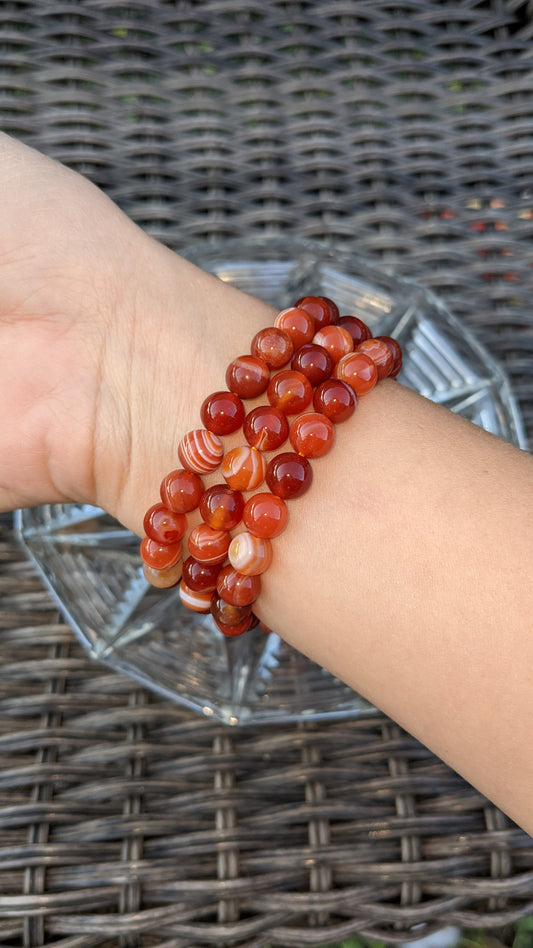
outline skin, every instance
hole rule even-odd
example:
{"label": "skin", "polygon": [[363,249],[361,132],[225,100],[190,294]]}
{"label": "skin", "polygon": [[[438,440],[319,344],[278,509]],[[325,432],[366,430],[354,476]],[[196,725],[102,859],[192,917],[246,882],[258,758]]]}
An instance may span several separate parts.
{"label": "skin", "polygon": [[[334,451],[313,464],[314,478],[310,493],[291,503],[289,527],[275,542],[274,560],[264,579],[256,610],[267,625],[379,706],[532,833],[533,625],[531,582],[533,523],[533,462],[531,457],[394,383],[386,380],[360,401],[354,418],[338,428]],[[271,308],[202,272],[146,236],[88,181],[7,137],[0,136],[0,298],[0,510],[48,502],[86,501],[103,507],[139,535],[145,509],[157,500],[161,477],[177,466],[176,447],[184,432],[199,425],[199,407],[207,393],[224,387],[225,368],[231,359],[247,350],[253,334],[273,321]]]}

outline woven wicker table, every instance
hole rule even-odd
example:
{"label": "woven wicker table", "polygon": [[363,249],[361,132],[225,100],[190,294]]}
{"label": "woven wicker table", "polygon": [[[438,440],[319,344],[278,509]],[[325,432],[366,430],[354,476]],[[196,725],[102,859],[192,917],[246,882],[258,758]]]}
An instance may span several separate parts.
{"label": "woven wicker table", "polygon": [[[529,435],[533,437],[533,5],[510,0],[381,3],[353,0],[123,2],[119,0],[11,0],[0,5],[0,119],[3,129],[90,176],[146,230],[179,251],[200,238],[276,233],[318,239],[353,249],[437,291],[502,363],[512,381]],[[489,928],[533,913],[533,841],[423,747],[383,716],[346,722],[228,730],[166,702],[87,660],[12,539],[10,518],[2,518],[0,555],[0,945],[68,948],[106,946],[319,945],[357,932],[390,942],[412,939],[451,923]]]}

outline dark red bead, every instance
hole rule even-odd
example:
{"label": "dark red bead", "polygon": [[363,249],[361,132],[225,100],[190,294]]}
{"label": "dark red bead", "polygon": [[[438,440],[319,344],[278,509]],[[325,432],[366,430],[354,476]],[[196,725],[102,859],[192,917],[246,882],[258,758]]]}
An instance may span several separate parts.
{"label": "dark red bead", "polygon": [[395,378],[401,370],[402,366],[402,350],[398,342],[394,339],[388,336],[377,336],[376,338],[384,342],[389,348],[393,357],[393,364],[388,377]]}
{"label": "dark red bead", "polygon": [[227,391],[220,391],[211,394],[204,401],[201,407],[201,417],[203,425],[207,430],[216,435],[227,435],[236,431],[241,427],[245,416],[245,408],[240,398],[234,393]]}
{"label": "dark red bead", "polygon": [[312,481],[312,469],[308,459],[294,452],[284,452],[273,458],[267,467],[266,482],[271,492],[284,500],[300,496],[308,490]]}
{"label": "dark red bead", "polygon": [[306,296],[299,299],[295,304],[296,307],[303,309],[313,316],[317,330],[328,324],[335,323],[339,317],[339,311],[337,305],[330,299],[326,297],[316,296]]}
{"label": "dark red bead", "polygon": [[331,355],[326,349],[319,345],[309,343],[299,348],[295,353],[291,362],[291,369],[299,372],[308,378],[312,386],[316,386],[327,379],[330,378],[334,367],[334,361]]}
{"label": "dark red bead", "polygon": [[233,605],[227,602],[215,593],[212,599],[210,609],[211,614],[218,623],[224,626],[236,626],[250,618],[252,611],[252,606],[249,604],[242,606]]}
{"label": "dark red bead", "polygon": [[313,397],[313,405],[317,412],[321,412],[329,418],[335,424],[348,420],[354,412],[358,398],[355,393],[346,383],[336,379],[328,379],[316,388]]}
{"label": "dark red bead", "polygon": [[353,315],[346,315],[339,318],[337,323],[348,331],[354,342],[354,347],[363,341],[372,337],[372,333],[368,326],[360,319]]}
{"label": "dark red bead", "polygon": [[311,403],[313,391],[311,384],[307,378],[299,372],[292,370],[282,370],[272,377],[267,389],[267,397],[271,405],[277,408],[287,415],[300,413]]}
{"label": "dark red bead", "polygon": [[204,493],[200,502],[199,509],[203,520],[214,529],[232,530],[241,521],[244,508],[244,498],[240,492],[232,489],[226,484],[217,484],[207,489]]}
{"label": "dark red bead", "polygon": [[221,569],[221,564],[209,564],[201,562],[190,556],[183,562],[183,580],[188,588],[196,592],[214,592],[217,585],[217,579]]}
{"label": "dark red bead", "polygon": [[253,409],[245,418],[243,426],[243,433],[248,443],[261,451],[275,450],[283,444],[287,439],[289,431],[289,426],[286,416],[281,410],[268,405],[264,405]]}

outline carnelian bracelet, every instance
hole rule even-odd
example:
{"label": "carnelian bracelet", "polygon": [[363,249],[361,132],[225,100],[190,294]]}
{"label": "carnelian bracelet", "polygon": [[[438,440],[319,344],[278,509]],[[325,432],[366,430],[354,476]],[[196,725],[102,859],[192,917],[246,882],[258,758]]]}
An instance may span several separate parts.
{"label": "carnelian bracelet", "polygon": [[[167,474],[160,487],[161,502],[152,506],[145,515],[141,554],[145,578],[155,587],[168,588],[180,582],[180,600],[192,611],[210,613],[219,629],[227,636],[238,636],[260,622],[251,609],[261,590],[260,575],[268,569],[272,559],[272,539],[283,531],[289,518],[286,501],[306,493],[312,481],[311,459],[325,455],[334,444],[334,426],[352,417],[358,397],[369,392],[380,379],[397,377],[403,361],[400,345],[388,336],[373,337],[368,327],[356,316],[339,316],[338,306],[326,297],[306,296],[278,314],[272,326],[258,332],[252,341],[250,353],[236,358],[225,371],[227,390],[214,392],[203,401],[200,414],[203,427],[186,433],[177,450],[182,467]],[[198,507],[202,520],[188,535],[188,558],[182,559],[182,542],[187,529],[187,514]],[[242,429],[246,444],[224,451],[223,437]],[[220,467],[224,482],[205,488],[202,476]],[[265,393],[269,402],[246,412],[244,401]],[[284,450],[267,462],[264,454],[282,448],[288,439],[292,450]],[[243,497],[244,493],[257,490],[265,480],[269,490]],[[242,523],[246,530],[231,534]]]}

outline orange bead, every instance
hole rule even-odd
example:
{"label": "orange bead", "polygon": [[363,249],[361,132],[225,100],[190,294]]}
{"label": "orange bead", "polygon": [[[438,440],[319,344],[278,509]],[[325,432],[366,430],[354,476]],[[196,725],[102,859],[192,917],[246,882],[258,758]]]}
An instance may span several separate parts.
{"label": "orange bead", "polygon": [[344,355],[352,351],[354,347],[353,341],[349,332],[345,329],[338,325],[327,325],[318,331],[313,337],[313,343],[322,346],[331,356],[335,364]]}
{"label": "orange bead", "polygon": [[145,578],[150,584],[156,588],[169,588],[176,585],[180,581],[182,573],[182,565],[181,560],[177,564],[166,569],[156,569],[143,562],[142,568]]}
{"label": "orange bead", "polygon": [[343,381],[351,387],[357,395],[363,395],[370,391],[375,385],[378,379],[378,374],[377,369],[373,361],[364,353],[355,351],[342,357],[335,367],[334,373],[335,377]]}
{"label": "orange bead", "polygon": [[272,561],[272,546],[269,539],[256,536],[246,531],[239,534],[232,539],[228,552],[229,562],[237,571],[246,575],[259,575],[267,570]]}
{"label": "orange bead", "polygon": [[287,415],[296,414],[304,410],[311,403],[313,392],[312,385],[306,377],[299,372],[291,370],[282,370],[272,377],[267,389],[267,397],[271,405]]}
{"label": "orange bead", "polygon": [[218,436],[205,429],[196,429],[187,433],[182,439],[178,448],[178,456],[184,468],[198,474],[208,473],[216,469],[221,462],[224,452],[223,445]]}
{"label": "orange bead", "polygon": [[267,327],[256,334],[252,340],[251,349],[252,355],[262,358],[271,369],[279,369],[286,365],[292,357],[294,351],[294,347],[290,336],[284,331],[275,327]]}
{"label": "orange bead", "polygon": [[181,558],[182,546],[181,541],[171,544],[162,544],[148,537],[144,537],[140,546],[140,553],[143,561],[150,567],[156,570],[165,570],[169,569],[177,564]]}
{"label": "orange bead", "polygon": [[178,513],[166,507],[163,503],[152,505],[145,515],[143,525],[144,531],[149,538],[161,544],[172,544],[177,542],[183,538],[187,524],[187,519],[183,513]]}
{"label": "orange bead", "polygon": [[332,421],[323,414],[316,412],[310,412],[300,416],[292,423],[289,435],[290,442],[295,451],[307,458],[317,458],[326,455],[333,445],[335,437],[335,430]]}
{"label": "orange bead", "polygon": [[358,344],[355,351],[363,352],[370,357],[376,366],[378,373],[378,381],[388,376],[393,367],[394,360],[391,350],[384,341],[374,338],[363,341]]}
{"label": "orange bead", "polygon": [[317,330],[328,324],[335,323],[339,317],[339,311],[337,305],[330,299],[326,297],[310,296],[306,296],[299,299],[295,304],[296,307],[304,309],[313,316]]}
{"label": "orange bead", "polygon": [[389,373],[389,378],[395,378],[401,370],[402,366],[402,350],[398,342],[393,338],[386,336],[378,336],[376,338],[384,342],[389,348],[393,357],[393,366]]}
{"label": "orange bead", "polygon": [[261,585],[259,576],[248,576],[237,571],[230,565],[221,568],[217,583],[217,591],[219,596],[231,605],[241,606],[252,604],[260,593]]}
{"label": "orange bead", "polygon": [[266,390],[270,377],[270,370],[268,364],[261,358],[251,355],[243,355],[234,360],[228,367],[226,374],[226,383],[230,391],[240,397],[246,399],[255,397],[261,394]]}
{"label": "orange bead", "polygon": [[180,513],[186,513],[196,508],[205,489],[199,474],[183,469],[179,469],[169,473],[162,482],[160,492],[163,504],[173,510]]}
{"label": "orange bead", "polygon": [[221,563],[226,559],[227,553],[231,540],[231,536],[228,531],[220,529],[214,529],[206,523],[200,523],[191,531],[188,541],[188,548],[190,553],[195,559],[204,563]]}
{"label": "orange bead", "polygon": [[292,307],[279,313],[274,320],[274,326],[286,332],[290,337],[295,349],[299,348],[306,343],[310,342],[316,330],[315,322],[312,316],[303,309],[296,307]]}
{"label": "orange bead", "polygon": [[257,488],[264,479],[266,471],[266,462],[261,452],[254,447],[248,445],[244,445],[230,450],[223,458],[221,469],[222,476],[233,490],[246,491]]}
{"label": "orange bead", "polygon": [[243,513],[243,522],[247,529],[256,536],[271,538],[280,534],[286,527],[288,520],[288,510],[283,498],[269,492],[263,492],[255,495],[246,502]]}
{"label": "orange bead", "polygon": [[179,588],[180,601],[190,610],[200,613],[209,613],[212,596],[212,592],[208,591],[196,591],[192,590],[182,581]]}

